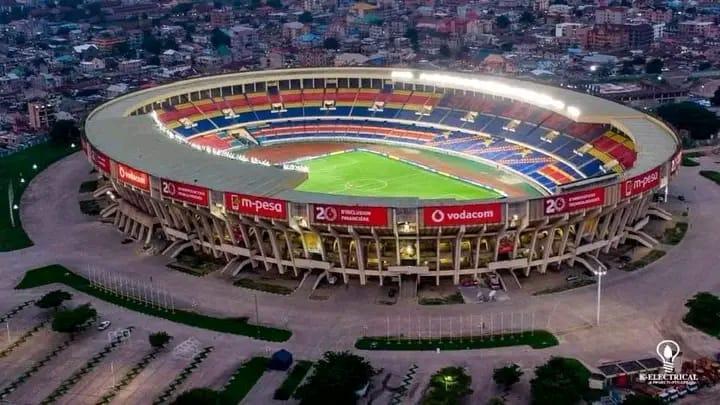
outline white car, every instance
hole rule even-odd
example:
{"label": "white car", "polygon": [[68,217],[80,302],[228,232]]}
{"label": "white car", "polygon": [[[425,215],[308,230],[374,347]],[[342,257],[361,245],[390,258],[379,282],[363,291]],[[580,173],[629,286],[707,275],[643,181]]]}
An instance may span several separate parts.
{"label": "white car", "polygon": [[108,328],[111,324],[111,322],[107,320],[100,322],[97,328],[98,331],[102,331]]}

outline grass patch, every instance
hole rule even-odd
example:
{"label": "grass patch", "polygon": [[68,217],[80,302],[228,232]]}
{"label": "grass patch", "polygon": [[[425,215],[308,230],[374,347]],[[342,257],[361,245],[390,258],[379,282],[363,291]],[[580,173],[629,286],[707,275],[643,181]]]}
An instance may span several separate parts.
{"label": "grass patch", "polygon": [[101,210],[99,203],[95,200],[84,200],[79,202],[80,209],[83,214],[91,216],[96,216],[100,214]]}
{"label": "grass patch", "polygon": [[459,304],[463,304],[464,300],[460,291],[455,293],[447,296],[441,297],[426,298],[422,298],[418,301],[420,305],[440,305]]}
{"label": "grass patch", "polygon": [[312,362],[308,361],[299,361],[292,370],[279,388],[274,392],[273,399],[278,400],[288,400],[292,395],[303,380],[312,366]]}
{"label": "grass patch", "polygon": [[717,184],[720,185],[720,172],[709,170],[702,170],[698,173],[702,176],[710,180],[711,180]]}
{"label": "grass patch", "polygon": [[[476,185],[427,170],[409,163],[365,151],[353,151],[345,153],[325,156],[301,162],[310,168],[308,179],[297,187],[297,190],[341,195],[358,196],[406,197],[431,198],[454,198],[459,200],[500,198],[500,194],[490,189],[483,188]],[[480,163],[472,162],[477,167]],[[372,167],[372,172],[367,171]]]}
{"label": "grass patch", "polygon": [[666,229],[664,233],[663,242],[667,244],[674,245],[678,244],[684,237],[687,231],[688,227],[688,223],[678,222],[680,223],[676,223],[675,227]]}
{"label": "grass patch", "polygon": [[465,350],[527,345],[534,349],[540,349],[559,345],[557,338],[550,332],[543,330],[535,330],[522,332],[490,335],[456,337],[452,338],[416,339],[392,337],[388,339],[384,337],[363,337],[357,340],[355,345],[356,349],[371,350],[423,351],[440,349],[445,350]]}
{"label": "grass patch", "polygon": [[88,280],[59,265],[53,265],[29,270],[15,289],[27,289],[55,283],[60,283],[107,302],[138,312],[187,325],[214,331],[251,337],[262,340],[282,342],[288,340],[292,334],[288,330],[249,324],[246,318],[218,318],[200,314],[195,312],[180,310],[170,311],[148,306],[142,303],[106,292],[92,287]]}
{"label": "grass patch", "polygon": [[567,283],[560,286],[543,289],[532,294],[536,296],[555,293],[573,289],[581,287],[588,285],[595,284],[595,280],[589,278],[585,278],[573,283]]}
{"label": "grass patch", "polygon": [[705,156],[705,153],[703,152],[697,151],[695,152],[683,152],[683,157],[694,158]]}
{"label": "grass patch", "polygon": [[[68,146],[62,146],[49,142],[31,147],[19,152],[0,158],[0,251],[10,251],[24,248],[34,245],[23,229],[17,210],[13,210],[15,221],[15,228],[11,224],[9,213],[11,208],[9,205],[8,192],[11,183],[14,196],[13,201],[10,205],[16,204],[20,205],[21,197],[24,191],[34,177],[51,164],[72,153],[79,150],[79,146],[73,149]],[[33,165],[37,165],[37,169],[33,169]],[[24,183],[19,182],[22,177]]]}
{"label": "grass patch", "polygon": [[240,403],[265,372],[270,359],[263,357],[253,357],[248,361],[241,365],[231,377],[222,391],[220,391],[221,402],[223,405],[228,404],[236,404]]}
{"label": "grass patch", "polygon": [[684,322],[707,334],[720,339],[720,316],[717,315],[720,313],[720,297],[708,292],[699,292],[686,302],[685,306],[689,309],[687,313],[683,318]]}
{"label": "grass patch", "polygon": [[276,294],[285,295],[291,294],[294,290],[290,288],[280,285],[271,284],[269,283],[259,282],[249,278],[242,278],[233,282],[233,285],[255,290]]}
{"label": "grass patch", "polygon": [[642,258],[636,261],[626,264],[621,270],[628,271],[634,271],[640,268],[642,268],[663,257],[667,253],[661,250],[652,250],[646,255]]}
{"label": "grass patch", "polygon": [[92,180],[88,181],[82,182],[79,188],[79,193],[88,193],[93,192],[97,190],[99,184],[98,180]]}
{"label": "grass patch", "polygon": [[701,164],[692,158],[687,156],[683,156],[682,158],[681,165],[687,167],[695,167],[700,165]]}

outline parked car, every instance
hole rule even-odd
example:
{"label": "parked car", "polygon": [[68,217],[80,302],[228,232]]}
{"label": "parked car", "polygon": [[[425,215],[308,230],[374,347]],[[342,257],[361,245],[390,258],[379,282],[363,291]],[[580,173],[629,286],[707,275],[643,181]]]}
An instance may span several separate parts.
{"label": "parked car", "polygon": [[566,277],[566,281],[569,283],[572,283],[580,281],[580,277],[576,275],[570,275]]}
{"label": "parked car", "polygon": [[102,331],[106,329],[111,325],[111,321],[107,320],[100,322],[97,328],[98,331]]}

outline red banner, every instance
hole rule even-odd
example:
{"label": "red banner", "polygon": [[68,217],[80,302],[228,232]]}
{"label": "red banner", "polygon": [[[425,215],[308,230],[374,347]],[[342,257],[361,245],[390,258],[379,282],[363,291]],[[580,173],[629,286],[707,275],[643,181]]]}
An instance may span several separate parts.
{"label": "red banner", "polygon": [[449,206],[445,206],[423,207],[423,218],[425,226],[447,226],[470,225],[498,223],[502,221],[502,204],[498,203],[480,204]]}
{"label": "red banner", "polygon": [[150,187],[149,177],[147,173],[134,169],[121,163],[117,163],[118,171],[118,179],[125,183],[144,190],[149,191]]}
{"label": "red banner", "polygon": [[205,206],[209,205],[209,190],[205,188],[193,185],[173,181],[166,179],[161,179],[161,192],[162,196],[193,204]]}
{"label": "red banner", "polygon": [[351,206],[314,204],[312,208],[313,210],[313,223],[319,223],[354,226],[369,226],[384,227],[388,226],[388,212],[387,208],[379,207],[367,207]]}
{"label": "red banner", "polygon": [[621,198],[627,198],[642,193],[655,187],[660,184],[660,169],[659,167],[622,182],[621,187]]}
{"label": "red banner", "polygon": [[99,151],[90,145],[88,145],[88,151],[91,162],[95,165],[95,167],[107,174],[110,174],[111,168],[110,160],[108,156]]}
{"label": "red banner", "polygon": [[681,164],[682,158],[682,150],[681,150],[676,153],[676,155],[672,157],[671,164],[671,168],[670,173],[673,174],[677,171]]}
{"label": "red banner", "polygon": [[602,186],[598,188],[568,193],[550,197],[544,198],[544,211],[545,215],[552,215],[561,214],[602,206],[605,201],[605,190]]}
{"label": "red banner", "polygon": [[287,219],[287,203],[286,201],[262,197],[258,197],[227,192],[224,195],[226,209],[246,215],[253,215],[275,219]]}

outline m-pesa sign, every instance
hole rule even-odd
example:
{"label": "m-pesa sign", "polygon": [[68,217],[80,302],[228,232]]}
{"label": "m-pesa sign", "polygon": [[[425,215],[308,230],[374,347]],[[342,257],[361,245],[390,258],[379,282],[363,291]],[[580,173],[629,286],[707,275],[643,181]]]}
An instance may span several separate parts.
{"label": "m-pesa sign", "polygon": [[189,203],[198,205],[207,206],[209,202],[209,191],[205,188],[193,185],[173,181],[166,179],[161,179],[161,192],[162,196]]}
{"label": "m-pesa sign", "polygon": [[621,194],[623,198],[631,197],[638,194],[642,193],[655,187],[660,184],[660,169],[659,167],[622,182],[621,187]]}
{"label": "m-pesa sign", "polygon": [[601,187],[597,188],[568,193],[550,197],[544,198],[544,211],[545,215],[552,215],[561,214],[602,206],[605,201],[605,189]]}
{"label": "m-pesa sign", "polygon": [[476,204],[466,205],[423,207],[423,218],[425,226],[449,226],[472,225],[498,223],[502,221],[502,204],[497,203],[491,204]]}
{"label": "m-pesa sign", "polygon": [[123,182],[132,186],[148,191],[150,190],[149,178],[148,174],[125,165],[120,163],[117,164],[118,170],[118,179]]}
{"label": "m-pesa sign", "polygon": [[361,226],[367,226],[386,227],[388,224],[388,209],[381,207],[367,207],[351,206],[314,204],[312,208],[313,214],[313,222],[336,225]]}
{"label": "m-pesa sign", "polygon": [[226,209],[242,214],[249,215],[254,215],[274,219],[287,219],[287,203],[286,201],[269,198],[252,196],[226,192],[224,196]]}

